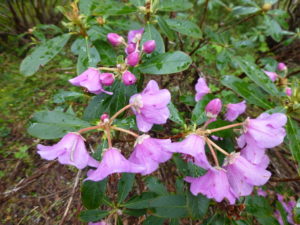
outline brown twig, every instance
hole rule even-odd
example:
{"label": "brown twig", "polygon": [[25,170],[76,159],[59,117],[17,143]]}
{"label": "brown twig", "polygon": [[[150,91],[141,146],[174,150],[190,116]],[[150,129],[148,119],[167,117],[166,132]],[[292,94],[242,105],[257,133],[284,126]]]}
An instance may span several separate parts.
{"label": "brown twig", "polygon": [[78,170],[77,175],[76,175],[73,187],[70,198],[69,199],[66,209],[62,218],[59,224],[59,225],[63,225],[68,213],[72,202],[76,191],[77,185],[78,187],[79,179],[81,174],[81,170]]}
{"label": "brown twig", "polygon": [[205,21],[208,9],[208,6],[209,0],[206,0],[205,5],[204,12],[200,22],[200,28],[202,29],[204,22]]}
{"label": "brown twig", "polygon": [[270,181],[275,182],[287,182],[300,181],[300,176],[296,177],[290,178],[271,178]]}

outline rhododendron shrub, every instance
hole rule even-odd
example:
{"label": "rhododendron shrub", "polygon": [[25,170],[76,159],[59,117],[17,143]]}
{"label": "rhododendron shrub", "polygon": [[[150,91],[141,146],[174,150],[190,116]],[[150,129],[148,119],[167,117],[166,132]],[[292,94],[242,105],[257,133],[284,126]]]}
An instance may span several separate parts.
{"label": "rhododendron shrub", "polygon": [[[263,35],[281,39],[264,26],[276,23],[280,27],[279,23],[273,17],[274,12],[281,14],[282,10],[272,11],[272,4],[267,2],[258,4],[247,1],[225,5],[211,1],[165,0],[129,1],[74,1],[64,12],[68,22],[63,22],[69,32],[55,38],[61,42],[61,49],[69,41],[73,55],[77,56],[77,71],[69,75],[66,84],[71,90],[63,98],[76,97],[76,93],[84,94],[89,101],[85,109],[72,107],[73,99],[68,109],[36,112],[27,131],[40,140],[36,150],[42,160],[52,160],[78,171],[74,189],[80,180],[83,208],[79,219],[90,224],[134,224],[220,224],[277,224],[297,224],[296,197],[284,196],[290,201],[283,201],[281,188],[275,189],[271,179],[280,180],[280,175],[273,164],[274,156],[284,152],[289,159],[300,160],[299,122],[299,88],[293,80],[287,64],[268,58],[257,57],[255,47],[259,47],[261,43],[254,43],[253,31],[248,29],[247,34],[240,37],[230,36],[230,32],[242,32],[235,27],[256,17],[256,27]],[[21,70],[28,75],[34,73],[39,62],[32,62],[44,49],[38,46],[22,63]],[[221,4],[231,10],[225,13],[234,23],[224,20],[225,25],[216,24],[212,26],[213,20],[209,13],[219,13]],[[297,38],[295,33],[282,31],[281,36]],[[55,50],[50,50],[50,55],[55,56]],[[279,195],[277,204],[274,195]],[[242,51],[242,45],[248,52]],[[197,10],[201,13],[200,20]]]}

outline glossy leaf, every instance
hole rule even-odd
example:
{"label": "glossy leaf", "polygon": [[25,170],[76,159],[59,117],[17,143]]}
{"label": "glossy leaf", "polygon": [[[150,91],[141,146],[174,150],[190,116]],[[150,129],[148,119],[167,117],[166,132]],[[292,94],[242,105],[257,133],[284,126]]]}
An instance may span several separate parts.
{"label": "glossy leaf", "polygon": [[287,139],[289,146],[290,149],[294,158],[298,163],[300,166],[300,128],[296,121],[295,121],[290,117],[288,117],[287,126],[286,124]]}
{"label": "glossy leaf", "polygon": [[181,115],[180,115],[178,110],[175,105],[171,102],[170,102],[168,106],[168,107],[170,111],[170,115],[169,119],[176,123],[181,124],[179,125],[184,125],[185,123],[185,122]]}
{"label": "glossy leaf", "polygon": [[221,81],[221,83],[229,88],[230,88],[239,95],[243,97],[247,102],[261,107],[265,109],[269,109],[273,107],[273,104],[267,100],[265,96],[258,88],[259,87],[250,86],[249,83],[239,78],[232,76],[224,76]]}
{"label": "glossy leaf", "polygon": [[197,102],[193,110],[192,115],[191,121],[196,124],[199,125],[200,125],[208,119],[206,115],[205,108],[208,103],[214,98],[214,96],[210,94],[206,95],[201,99],[201,100]]}
{"label": "glossy leaf", "polygon": [[82,201],[84,206],[88,209],[95,209],[99,207],[101,205],[103,197],[105,196],[106,184],[106,180],[102,180],[104,181],[95,182],[91,181],[85,181],[82,186],[81,193]]}
{"label": "glossy leaf", "polygon": [[241,58],[237,58],[237,62],[242,70],[248,77],[265,91],[274,96],[278,96],[279,94],[278,90],[274,83],[269,79],[267,75],[265,75],[263,71],[255,64],[249,61],[244,60]]}
{"label": "glossy leaf", "polygon": [[176,52],[170,52],[158,55],[151,58],[141,65],[139,66],[139,70],[143,73],[158,75],[169,74],[180,72],[185,70],[189,67],[192,62],[192,59],[188,55],[183,52],[179,51],[174,51]]}
{"label": "glossy leaf", "polygon": [[35,137],[43,139],[54,139],[62,137],[69,132],[74,132],[82,128],[90,126],[88,122],[82,120],[73,115],[58,111],[39,111],[34,114],[32,118],[32,122],[27,130],[29,134]]}
{"label": "glossy leaf", "polygon": [[232,11],[233,15],[236,16],[247,15],[255,13],[259,11],[260,9],[261,8],[253,7],[237,6],[238,7],[234,7]]}
{"label": "glossy leaf", "polygon": [[159,16],[157,18],[158,24],[161,30],[170,40],[174,40],[175,39],[175,35],[173,31],[172,31],[167,23],[163,17]]}
{"label": "glossy leaf", "polygon": [[112,87],[106,88],[106,90],[111,91],[115,94],[111,95],[108,95],[104,93],[101,94],[93,97],[90,101],[87,108],[85,109],[83,118],[88,121],[92,120],[97,119],[105,112],[111,115],[112,115],[128,103],[129,99],[132,95],[136,93],[136,85],[126,86],[124,84],[119,81],[115,81]]}
{"label": "glossy leaf", "polygon": [[153,192],[160,195],[164,195],[168,194],[168,192],[165,186],[155,177],[148,177],[148,179],[146,181],[147,186],[151,192]]}
{"label": "glossy leaf", "polygon": [[202,37],[202,33],[200,29],[196,24],[192,22],[187,20],[175,19],[167,19],[166,21],[169,27],[173,30],[185,35],[195,38],[199,39]]}
{"label": "glossy leaf", "polygon": [[121,179],[119,180],[118,187],[118,201],[119,203],[124,201],[128,195],[132,188],[134,183],[135,178],[135,174],[127,173],[123,173]]}
{"label": "glossy leaf", "polygon": [[33,51],[28,55],[26,57],[22,62],[20,66],[20,73],[26,76],[30,76],[37,72],[40,67],[44,66],[53,58],[59,53],[69,40],[70,36],[69,34],[63,34],[47,41],[39,46],[35,47]]}
{"label": "glossy leaf", "polygon": [[85,222],[97,222],[106,217],[109,213],[110,212],[102,210],[96,209],[92,209],[90,210],[85,210],[80,213],[80,219]]}
{"label": "glossy leaf", "polygon": [[141,47],[143,43],[149,40],[155,40],[156,44],[156,47],[155,52],[162,53],[166,52],[165,51],[165,48],[163,40],[160,34],[152,24],[147,24],[145,27],[144,33],[142,37],[141,45]]}
{"label": "glossy leaf", "polygon": [[210,200],[202,195],[200,194],[196,196],[193,195],[189,192],[188,191],[186,195],[187,199],[187,205],[190,216],[194,219],[200,219],[204,217],[207,212],[209,206]]}
{"label": "glossy leaf", "polygon": [[149,202],[157,197],[157,194],[156,194],[152,192],[143,192],[141,195],[137,196],[136,196],[132,198],[124,204],[125,207],[129,209],[142,209],[149,208]]}
{"label": "glossy leaf", "polygon": [[194,5],[188,1],[190,0],[162,0],[164,1],[159,1],[158,10],[161,11],[184,11],[189,9]]}

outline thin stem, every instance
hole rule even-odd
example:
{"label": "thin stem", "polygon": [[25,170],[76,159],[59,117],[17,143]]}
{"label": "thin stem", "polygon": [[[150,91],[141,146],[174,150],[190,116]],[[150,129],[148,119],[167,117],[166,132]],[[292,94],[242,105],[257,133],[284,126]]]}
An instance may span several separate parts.
{"label": "thin stem", "polygon": [[208,138],[206,138],[207,143],[210,143],[214,148],[218,150],[222,153],[227,156],[230,154],[227,152],[212,141]]}
{"label": "thin stem", "polygon": [[83,133],[90,130],[93,130],[102,128],[103,125],[101,124],[102,125],[93,126],[81,129],[76,132],[80,133]]}
{"label": "thin stem", "polygon": [[110,119],[109,125],[110,124],[113,122],[114,118],[115,119],[122,113],[128,109],[133,106],[133,104],[129,104],[127,105],[114,114]]}
{"label": "thin stem", "polygon": [[135,137],[136,139],[139,135],[138,134],[128,130],[118,127],[110,127],[114,130],[115,130],[129,134]]}
{"label": "thin stem", "polygon": [[86,49],[89,63],[91,60],[91,58],[89,48],[88,40],[88,36],[85,37]]}
{"label": "thin stem", "polygon": [[207,133],[211,133],[224,130],[239,126],[241,126],[245,123],[237,123],[235,124],[234,124],[218,128],[205,130],[207,131]]}
{"label": "thin stem", "polygon": [[96,69],[110,71],[114,71],[114,72],[119,70],[116,68],[100,67],[99,67]]}
{"label": "thin stem", "polygon": [[200,22],[200,28],[203,28],[204,21],[205,21],[208,9],[208,6],[209,0],[206,0],[205,5],[204,12],[202,18]]}
{"label": "thin stem", "polygon": [[110,150],[112,147],[112,142],[110,129],[110,125],[107,123],[105,126],[106,135],[108,143],[108,146]]}
{"label": "thin stem", "polygon": [[219,163],[215,152],[210,142],[208,140],[207,142],[208,146],[213,157],[214,161],[217,167],[218,166],[219,168]]}

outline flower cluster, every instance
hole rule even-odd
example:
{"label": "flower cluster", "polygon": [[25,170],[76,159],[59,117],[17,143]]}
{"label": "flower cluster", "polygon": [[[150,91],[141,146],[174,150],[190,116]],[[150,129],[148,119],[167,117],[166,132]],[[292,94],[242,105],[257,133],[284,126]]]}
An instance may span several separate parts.
{"label": "flower cluster", "polygon": [[[95,94],[105,93],[110,95],[114,93],[103,90],[103,86],[111,86],[114,82],[117,77],[120,76],[122,81],[125,85],[132,85],[136,83],[137,79],[133,73],[129,71],[129,67],[133,67],[138,65],[143,53],[150,54],[155,50],[156,46],[156,42],[153,40],[149,40],[143,43],[141,50],[140,48],[140,44],[144,30],[143,27],[142,29],[129,31],[128,36],[128,42],[126,43],[123,37],[115,33],[111,33],[107,34],[107,40],[114,46],[126,45],[125,52],[127,56],[124,63],[116,65],[116,68],[101,67],[97,68],[89,68],[78,76],[74,78],[69,80],[72,85],[79,86],[86,88],[88,92]],[[100,72],[101,70],[108,71],[104,73]]]}
{"label": "flower cluster", "polygon": [[[133,132],[113,125],[113,120],[124,111],[131,108],[136,117],[137,126],[140,131],[145,132],[149,131],[154,124],[165,124],[170,115],[168,105],[171,100],[170,92],[166,89],[160,89],[156,81],[150,80],[143,92],[133,95],[130,99],[130,103],[110,118],[106,113],[101,116],[102,121],[98,126],[81,129],[76,133],[67,133],[59,143],[51,146],[38,145],[39,153],[43,159],[52,160],[57,158],[60,163],[76,166],[79,170],[89,166],[96,168],[88,171],[86,180],[99,181],[114,173],[139,173],[143,175],[149,174],[158,169],[159,165],[171,159],[173,153],[180,153],[189,157],[195,165],[207,170],[203,176],[197,177],[186,177],[185,181],[191,183],[190,190],[195,195],[200,193],[219,202],[226,198],[233,205],[238,197],[250,195],[254,186],[262,186],[269,180],[271,173],[266,169],[269,163],[269,158],[265,153],[267,148],[272,148],[282,143],[285,136],[284,126],[287,120],[286,115],[279,113],[270,114],[264,113],[255,119],[247,118],[244,122],[213,129],[206,129],[206,126],[217,118],[222,109],[222,103],[220,99],[214,99],[208,103],[205,109],[208,119],[206,123],[200,128],[194,128],[183,134],[184,139],[178,142],[173,142],[169,139],[156,139],[147,134],[139,135]],[[108,148],[103,151],[101,162],[94,160],[89,154],[85,146],[84,139],[80,134],[91,129],[102,130],[106,135],[108,142]],[[229,128],[240,127],[241,135],[236,141],[242,151],[228,153],[209,138],[219,139],[212,133]],[[112,144],[111,130],[121,131],[136,137],[133,151],[128,159],[122,154],[120,149],[114,148]],[[243,101],[235,104],[228,104],[225,119],[229,121],[233,121],[246,110],[246,105]],[[209,91],[204,79],[200,78],[196,86],[198,99],[204,96],[204,92],[199,94],[199,86],[203,85],[206,89],[205,94]],[[222,166],[220,166],[215,150],[219,151],[226,156]],[[215,165],[211,164],[207,155],[206,145],[210,151]]]}

